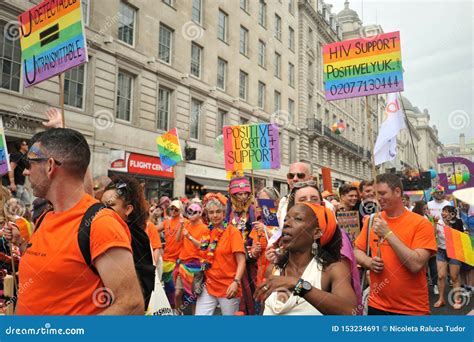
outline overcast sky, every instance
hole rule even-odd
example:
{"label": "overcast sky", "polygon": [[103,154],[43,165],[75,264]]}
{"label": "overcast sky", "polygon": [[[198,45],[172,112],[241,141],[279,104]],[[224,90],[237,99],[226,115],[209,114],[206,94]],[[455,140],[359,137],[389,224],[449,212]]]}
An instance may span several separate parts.
{"label": "overcast sky", "polygon": [[[372,1],[352,0],[349,7],[357,12],[365,24],[380,24],[385,32],[400,31],[405,90],[402,94],[422,111],[427,108],[431,117],[430,124],[438,127],[441,142],[445,144],[457,142],[460,133],[466,134],[466,142],[474,141],[474,66],[473,1],[431,1],[427,0],[403,1],[382,0]],[[344,8],[344,0],[324,0],[334,5],[332,12],[337,13]]]}

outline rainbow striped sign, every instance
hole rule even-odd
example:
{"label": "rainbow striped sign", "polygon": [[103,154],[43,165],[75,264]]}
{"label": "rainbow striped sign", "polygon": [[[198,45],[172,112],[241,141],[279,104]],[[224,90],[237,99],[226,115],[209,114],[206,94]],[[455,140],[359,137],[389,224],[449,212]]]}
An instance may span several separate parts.
{"label": "rainbow striped sign", "polygon": [[259,124],[228,126],[223,126],[224,149],[225,169],[229,171],[264,169],[276,169],[280,168],[279,135],[277,125],[263,123]]}
{"label": "rainbow striped sign", "polygon": [[4,129],[3,124],[3,120],[1,116],[0,119],[0,175],[3,175],[10,171],[10,167],[9,156],[6,142]]}
{"label": "rainbow striped sign", "polygon": [[184,159],[183,158],[179,141],[177,128],[174,128],[156,139],[157,146],[161,162],[163,169],[167,169],[175,165]]}
{"label": "rainbow striped sign", "polygon": [[47,0],[19,15],[21,47],[22,53],[22,63],[24,86],[28,87],[41,82],[72,68],[88,61],[87,48],[82,17],[81,0],[66,0],[62,1],[52,0]]}
{"label": "rainbow striped sign", "polygon": [[474,267],[474,238],[468,234],[459,231],[449,227],[445,225],[444,229],[446,245],[446,250],[448,257],[457,260],[461,261]]}
{"label": "rainbow striped sign", "polygon": [[327,101],[385,93],[403,91],[403,81],[400,42],[400,35],[398,31],[365,38],[355,39],[324,45],[323,52],[325,93]]}

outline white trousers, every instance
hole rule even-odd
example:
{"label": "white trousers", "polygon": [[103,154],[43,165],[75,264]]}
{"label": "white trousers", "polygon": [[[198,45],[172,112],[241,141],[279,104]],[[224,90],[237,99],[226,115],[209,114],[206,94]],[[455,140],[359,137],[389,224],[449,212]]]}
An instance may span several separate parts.
{"label": "white trousers", "polygon": [[220,307],[223,316],[230,315],[234,315],[239,309],[240,299],[238,298],[227,299],[227,298],[214,297],[208,293],[206,288],[204,287],[202,294],[197,298],[196,309],[195,315],[201,316],[206,315],[213,315],[218,303]]}

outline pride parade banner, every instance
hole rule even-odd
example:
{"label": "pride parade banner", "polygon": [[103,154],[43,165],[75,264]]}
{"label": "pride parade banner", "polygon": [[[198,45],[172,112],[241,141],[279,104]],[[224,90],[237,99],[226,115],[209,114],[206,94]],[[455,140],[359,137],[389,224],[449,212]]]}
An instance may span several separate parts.
{"label": "pride parade banner", "polygon": [[404,87],[403,82],[400,40],[400,35],[398,31],[389,33],[328,44],[323,47],[324,78],[326,101],[335,100],[402,91]]}
{"label": "pride parade banner", "polygon": [[175,165],[183,160],[178,134],[177,128],[174,128],[156,139],[157,146],[161,161],[162,169],[167,169]]}
{"label": "pride parade banner", "polygon": [[459,231],[449,227],[445,225],[444,229],[446,245],[446,250],[448,257],[457,260],[461,261],[474,267],[474,238],[468,234]]}
{"label": "pride parade banner", "polygon": [[0,175],[3,175],[10,171],[10,167],[9,156],[7,148],[3,123],[3,119],[4,118],[0,117]]}
{"label": "pride parade banner", "polygon": [[280,168],[279,135],[277,125],[263,123],[261,124],[226,126],[223,127],[225,168],[228,171],[265,169],[276,169]]}
{"label": "pride parade banner", "polygon": [[72,68],[88,62],[87,47],[82,18],[81,0],[47,0],[19,15],[21,52],[24,85],[28,87],[41,82]]}

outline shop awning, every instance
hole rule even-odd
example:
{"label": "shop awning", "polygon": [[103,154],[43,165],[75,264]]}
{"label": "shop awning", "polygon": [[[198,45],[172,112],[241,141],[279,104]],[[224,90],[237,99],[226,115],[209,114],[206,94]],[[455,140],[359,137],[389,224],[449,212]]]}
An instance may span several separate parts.
{"label": "shop awning", "polygon": [[217,180],[198,177],[193,177],[187,176],[187,178],[201,185],[202,185],[204,190],[224,191],[228,191],[228,187],[229,181],[221,180]]}

